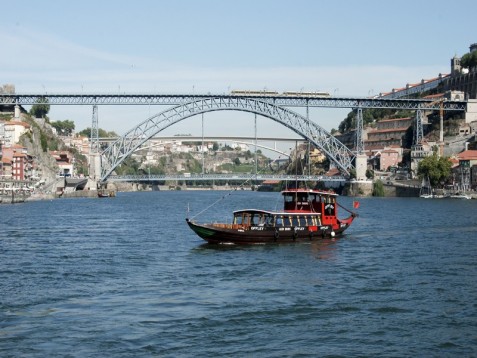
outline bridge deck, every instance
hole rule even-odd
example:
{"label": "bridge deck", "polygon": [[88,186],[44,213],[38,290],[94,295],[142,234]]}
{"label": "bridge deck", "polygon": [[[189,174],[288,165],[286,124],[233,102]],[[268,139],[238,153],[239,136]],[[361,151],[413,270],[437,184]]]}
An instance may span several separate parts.
{"label": "bridge deck", "polygon": [[[101,94],[86,94],[30,94],[0,94],[0,104],[7,105],[34,105],[38,100],[47,99],[50,105],[179,105],[208,98],[216,98],[226,100],[239,98],[260,100],[280,106],[291,107],[318,107],[341,108],[383,108],[406,109],[438,110],[440,105],[429,99],[393,99],[358,97],[321,97],[302,95],[287,96],[282,94],[272,95],[256,95],[208,94]],[[445,111],[462,111],[466,109],[467,101],[444,101],[443,106]]]}
{"label": "bridge deck", "polygon": [[152,175],[125,175],[121,176],[115,175],[110,175],[106,181],[121,181],[136,182],[159,181],[179,180],[184,181],[203,181],[218,180],[229,181],[227,180],[242,181],[252,180],[261,181],[269,180],[286,181],[332,181],[341,182],[346,181],[346,178],[342,176],[335,176],[331,177],[327,176],[303,175],[288,175],[266,174],[205,174],[189,174],[178,174]]}

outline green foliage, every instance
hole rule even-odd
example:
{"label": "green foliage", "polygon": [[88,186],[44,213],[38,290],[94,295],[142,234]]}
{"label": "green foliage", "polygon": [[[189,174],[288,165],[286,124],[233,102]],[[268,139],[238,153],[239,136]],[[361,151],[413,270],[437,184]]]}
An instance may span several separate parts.
{"label": "green foliage", "polygon": [[373,170],[367,169],[366,171],[366,175],[367,179],[372,179],[374,178],[374,174],[375,175]]}
{"label": "green foliage", "polygon": [[43,152],[47,152],[48,148],[48,139],[44,132],[42,130],[40,133],[40,142]]}
{"label": "green foliage", "polygon": [[465,68],[469,68],[476,67],[477,65],[477,51],[473,51],[471,52],[466,54],[462,56],[461,61],[461,66]]}
{"label": "green foliage", "polygon": [[[111,131],[109,132],[103,129],[99,128],[98,131],[98,136],[101,138],[105,138],[118,137],[118,135],[113,131]],[[79,132],[78,134],[86,137],[91,138],[91,128],[89,127]]]}
{"label": "green foliage", "polygon": [[373,184],[373,190],[372,195],[376,197],[384,197],[385,195],[384,186],[382,181],[380,180],[376,180]]}
{"label": "green foliage", "polygon": [[[402,118],[412,116],[412,112],[404,110],[397,111],[393,109],[382,109],[377,108],[373,109],[366,109],[362,111],[363,117],[363,126],[369,125],[375,121],[386,118]],[[354,111],[349,112],[346,118],[340,123],[338,128],[341,133],[345,133],[356,128],[356,120],[357,114],[356,110],[352,110]]]}
{"label": "green foliage", "polygon": [[429,178],[430,182],[433,187],[436,187],[443,183],[450,177],[452,164],[448,157],[440,157],[435,153],[432,155],[427,157],[420,161],[418,167],[418,175],[421,179],[425,178]]}
{"label": "green foliage", "polygon": [[40,97],[32,107],[30,110],[30,114],[35,117],[38,118],[45,118],[46,114],[48,114],[49,110],[50,110],[50,106],[46,97]]}
{"label": "green foliage", "polygon": [[241,163],[239,156],[238,158],[237,156],[234,160],[234,164],[236,165],[240,165]]}
{"label": "green foliage", "polygon": [[118,175],[135,175],[142,174],[144,173],[139,170],[140,163],[135,160],[135,159],[131,157],[127,157],[115,170]]}
{"label": "green foliage", "polygon": [[356,179],[356,170],[354,169],[350,169],[350,179]]}
{"label": "green foliage", "polygon": [[69,120],[63,120],[65,121],[60,121],[52,122],[51,125],[56,129],[58,134],[60,135],[64,135],[66,136],[71,135],[75,128],[75,124],[73,121]]}
{"label": "green foliage", "polygon": [[225,145],[222,147],[222,151],[233,151],[233,148],[226,144],[227,145]]}

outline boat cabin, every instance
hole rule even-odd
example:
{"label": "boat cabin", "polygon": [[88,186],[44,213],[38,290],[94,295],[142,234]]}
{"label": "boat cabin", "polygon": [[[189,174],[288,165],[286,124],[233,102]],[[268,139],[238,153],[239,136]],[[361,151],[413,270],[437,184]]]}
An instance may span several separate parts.
{"label": "boat cabin", "polygon": [[336,215],[336,200],[337,194],[333,192],[312,191],[298,190],[288,190],[282,192],[284,199],[284,210],[288,212],[316,212],[331,215]]}
{"label": "boat cabin", "polygon": [[321,226],[321,215],[318,213],[303,213],[273,212],[258,210],[242,210],[234,212],[233,224],[236,225],[245,227],[252,226],[277,227],[296,227]]}

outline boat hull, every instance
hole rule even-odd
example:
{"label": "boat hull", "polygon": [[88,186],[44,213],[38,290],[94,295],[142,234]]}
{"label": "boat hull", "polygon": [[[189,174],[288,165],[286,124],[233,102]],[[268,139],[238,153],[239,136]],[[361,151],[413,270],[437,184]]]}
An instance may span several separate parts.
{"label": "boat hull", "polygon": [[197,235],[209,243],[214,244],[267,244],[288,243],[310,241],[340,236],[350,225],[354,217],[349,218],[341,221],[334,227],[330,225],[324,225],[316,227],[277,227],[254,226],[247,228],[234,228],[230,225],[222,224],[223,225],[211,224],[199,224],[186,219],[187,224]]}

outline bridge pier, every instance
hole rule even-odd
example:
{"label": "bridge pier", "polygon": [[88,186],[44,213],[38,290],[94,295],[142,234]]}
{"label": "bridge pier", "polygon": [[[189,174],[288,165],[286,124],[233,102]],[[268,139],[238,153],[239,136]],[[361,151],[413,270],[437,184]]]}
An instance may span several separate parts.
{"label": "bridge pier", "polygon": [[357,154],[356,157],[355,162],[356,174],[356,178],[358,181],[362,181],[368,179],[366,178],[367,164],[367,158],[366,154]]}

